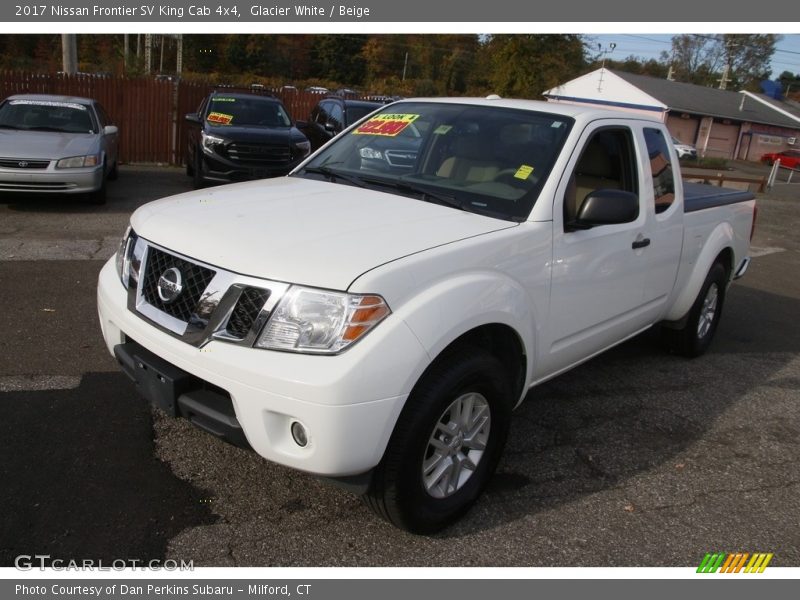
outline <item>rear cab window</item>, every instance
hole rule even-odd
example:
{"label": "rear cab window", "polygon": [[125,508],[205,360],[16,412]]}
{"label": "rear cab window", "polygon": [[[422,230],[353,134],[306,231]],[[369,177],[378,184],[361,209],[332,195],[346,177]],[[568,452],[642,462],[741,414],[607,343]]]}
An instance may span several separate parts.
{"label": "rear cab window", "polygon": [[656,214],[665,212],[675,201],[675,190],[674,171],[672,167],[668,143],[662,131],[655,128],[644,128],[643,131],[648,155],[654,199],[655,210]]}

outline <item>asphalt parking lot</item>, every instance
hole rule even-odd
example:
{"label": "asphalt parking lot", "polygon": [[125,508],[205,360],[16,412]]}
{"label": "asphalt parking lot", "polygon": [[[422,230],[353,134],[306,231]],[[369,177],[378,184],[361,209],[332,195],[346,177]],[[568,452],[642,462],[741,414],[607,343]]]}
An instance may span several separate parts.
{"label": "asphalt parking lot", "polygon": [[112,253],[132,211],[146,201],[190,189],[190,180],[178,169],[127,167],[109,188],[109,203],[101,208],[62,198],[0,197],[0,400],[3,410],[0,429],[0,566],[11,566],[18,554],[48,554],[61,559],[182,559],[209,566],[696,566],[707,551],[773,552],[773,566],[800,566],[800,320],[800,235],[800,186],[779,185],[761,199],[751,271],[731,288],[719,330],[709,354],[692,361],[662,352],[655,332],[647,333],[534,390],[515,416],[507,450],[489,490],[463,521],[430,538],[410,535],[379,521],[357,498],[306,475],[264,461],[256,455],[222,443],[181,421],[168,419],[141,400],[103,347],[95,309],[96,274]]}

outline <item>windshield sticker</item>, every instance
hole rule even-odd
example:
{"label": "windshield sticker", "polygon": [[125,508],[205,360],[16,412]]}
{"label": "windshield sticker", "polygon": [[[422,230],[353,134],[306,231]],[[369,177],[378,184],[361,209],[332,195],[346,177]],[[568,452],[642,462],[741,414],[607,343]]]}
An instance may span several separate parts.
{"label": "windshield sticker", "polygon": [[212,102],[236,102],[236,98],[224,97],[216,97],[212,99]]}
{"label": "windshield sticker", "polygon": [[207,117],[207,122],[224,125],[229,125],[233,119],[233,115],[217,112],[211,112]]}
{"label": "windshield sticker", "polygon": [[393,137],[398,135],[415,120],[420,116],[417,114],[381,114],[370,119],[358,127],[351,133],[359,135],[373,135]]}
{"label": "windshield sticker", "polygon": [[49,106],[74,109],[86,111],[87,107],[81,104],[61,102],[51,101],[27,100],[14,100],[9,104],[14,105],[22,105],[45,106]]}
{"label": "windshield sticker", "polygon": [[448,125],[441,125],[435,129],[433,133],[436,135],[444,135],[448,133],[452,128],[452,126]]}
{"label": "windshield sticker", "polygon": [[528,165],[522,164],[518,169],[514,175],[515,178],[522,179],[527,179],[531,174],[534,171],[534,167]]}

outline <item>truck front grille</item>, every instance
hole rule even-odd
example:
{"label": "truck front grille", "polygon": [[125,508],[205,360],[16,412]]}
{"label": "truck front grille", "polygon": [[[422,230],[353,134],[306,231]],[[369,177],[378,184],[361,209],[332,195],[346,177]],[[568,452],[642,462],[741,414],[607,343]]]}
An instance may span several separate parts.
{"label": "truck front grille", "polygon": [[292,159],[291,149],[286,145],[263,144],[241,143],[236,142],[230,145],[227,149],[228,156],[231,160],[243,163],[268,166],[273,165],[284,165],[290,163]]}
{"label": "truck front grille", "polygon": [[[214,270],[195,264],[151,246],[148,250],[142,285],[142,295],[148,303],[172,317],[188,323],[192,318],[205,291],[215,274]],[[165,301],[160,297],[158,288],[160,279],[168,270],[173,268],[177,269],[181,277],[182,290],[173,301]]]}
{"label": "truck front grille", "polygon": [[270,295],[270,291],[259,288],[249,287],[243,290],[227,324],[226,330],[228,334],[236,338],[242,339],[247,336]]}

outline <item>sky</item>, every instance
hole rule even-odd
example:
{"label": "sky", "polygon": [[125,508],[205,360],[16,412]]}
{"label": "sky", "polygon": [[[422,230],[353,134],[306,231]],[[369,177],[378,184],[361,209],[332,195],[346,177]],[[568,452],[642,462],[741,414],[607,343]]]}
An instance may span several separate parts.
{"label": "sky", "polygon": [[[616,44],[614,51],[608,57],[615,60],[622,60],[631,55],[639,56],[647,59],[652,58],[659,59],[661,51],[670,51],[672,34],[621,33],[619,34],[602,34],[586,35],[587,38],[595,40],[595,47],[599,42],[605,50],[612,42]],[[793,73],[800,73],[800,35],[794,34],[784,34],[781,39],[776,45],[776,49],[771,65],[773,78],[777,77],[784,71],[789,71]]]}

